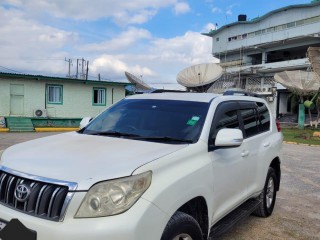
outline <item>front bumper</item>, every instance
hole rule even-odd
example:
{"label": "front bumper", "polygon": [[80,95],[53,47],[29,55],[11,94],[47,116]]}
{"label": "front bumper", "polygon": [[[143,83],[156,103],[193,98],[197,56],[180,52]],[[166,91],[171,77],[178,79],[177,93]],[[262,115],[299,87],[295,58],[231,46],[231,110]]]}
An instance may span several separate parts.
{"label": "front bumper", "polygon": [[80,193],[75,193],[69,205],[64,221],[60,222],[55,222],[27,215],[14,210],[0,204],[0,218],[8,222],[12,219],[16,218],[24,225],[28,228],[37,232],[37,240],[65,240],[124,240],[159,240],[161,236],[169,217],[166,214],[153,204],[142,198],[141,198],[127,211],[119,215],[96,218],[73,218],[85,194],[84,191]]}

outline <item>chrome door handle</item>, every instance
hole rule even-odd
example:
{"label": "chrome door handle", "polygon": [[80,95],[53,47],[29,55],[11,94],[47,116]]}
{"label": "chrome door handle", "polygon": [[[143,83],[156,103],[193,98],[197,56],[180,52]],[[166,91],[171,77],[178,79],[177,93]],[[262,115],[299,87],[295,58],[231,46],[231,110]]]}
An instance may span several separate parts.
{"label": "chrome door handle", "polygon": [[247,149],[245,152],[244,150],[241,154],[242,157],[245,157],[249,155],[249,151]]}

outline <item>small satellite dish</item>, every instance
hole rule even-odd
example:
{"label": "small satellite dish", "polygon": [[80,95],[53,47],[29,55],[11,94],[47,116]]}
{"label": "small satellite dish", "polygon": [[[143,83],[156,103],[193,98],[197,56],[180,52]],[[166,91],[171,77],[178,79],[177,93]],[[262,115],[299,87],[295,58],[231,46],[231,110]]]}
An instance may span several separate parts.
{"label": "small satellite dish", "polygon": [[150,90],[153,88],[149,86],[149,85],[142,81],[143,80],[130,73],[125,71],[125,76],[127,77],[128,81],[136,85],[136,88],[140,90]]}
{"label": "small satellite dish", "polygon": [[205,91],[210,88],[211,85],[222,76],[223,71],[221,67],[218,65],[214,63],[206,63],[202,64],[194,65],[184,69],[178,73],[177,78],[177,82],[183,86],[196,91]]}

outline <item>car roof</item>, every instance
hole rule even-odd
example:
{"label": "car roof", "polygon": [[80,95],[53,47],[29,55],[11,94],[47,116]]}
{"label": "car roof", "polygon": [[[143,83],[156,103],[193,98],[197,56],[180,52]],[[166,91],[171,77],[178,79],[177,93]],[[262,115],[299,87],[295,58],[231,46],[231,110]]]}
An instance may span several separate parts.
{"label": "car roof", "polygon": [[140,94],[134,95],[126,98],[131,99],[146,99],[165,100],[178,100],[185,101],[204,102],[209,102],[213,99],[222,95],[211,93],[197,93],[183,92],[179,93],[175,92],[170,92],[166,93],[158,93]]}

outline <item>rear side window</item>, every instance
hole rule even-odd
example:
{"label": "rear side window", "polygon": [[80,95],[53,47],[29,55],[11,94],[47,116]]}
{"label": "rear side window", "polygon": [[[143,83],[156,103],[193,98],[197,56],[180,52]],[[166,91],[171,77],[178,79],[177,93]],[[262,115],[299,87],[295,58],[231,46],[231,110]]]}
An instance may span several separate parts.
{"label": "rear side window", "polygon": [[240,111],[244,126],[245,137],[247,138],[258,134],[259,132],[259,121],[256,113],[256,109],[242,109]]}
{"label": "rear side window", "polygon": [[257,110],[259,115],[260,129],[261,132],[268,131],[270,128],[270,114],[268,110],[268,109],[264,103],[257,102],[258,107]]}

